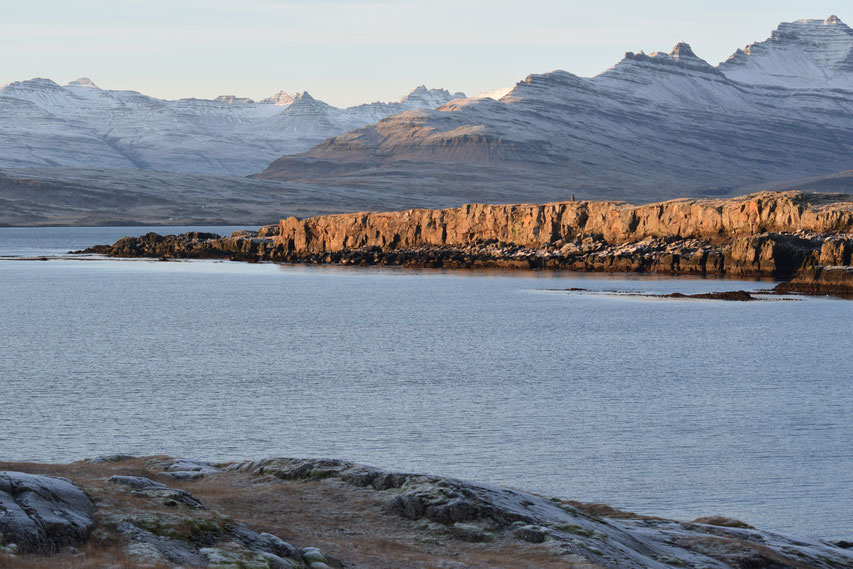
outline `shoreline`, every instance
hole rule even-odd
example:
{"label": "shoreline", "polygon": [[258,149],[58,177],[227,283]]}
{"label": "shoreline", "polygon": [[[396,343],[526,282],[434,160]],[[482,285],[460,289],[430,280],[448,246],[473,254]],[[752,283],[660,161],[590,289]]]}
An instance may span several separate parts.
{"label": "shoreline", "polygon": [[795,192],[766,192],[727,200],[678,200],[642,206],[613,202],[563,202],[554,204],[493,206],[476,204],[448,210],[412,210],[396,212],[328,215],[301,220],[292,217],[254,231],[237,231],[228,236],[198,232],[164,236],[154,233],[120,239],[112,245],[97,245],[71,253],[167,259],[224,259],[254,263],[268,261],[277,263],[352,266],[398,266],[409,268],[563,270],[581,272],[652,273],[674,275],[745,277],[767,277],[790,282],[778,290],[806,294],[853,295],[853,201],[849,196]]}
{"label": "shoreline", "polygon": [[[584,504],[492,485],[439,476],[394,472],[340,460],[283,458],[215,463],[158,456],[138,458],[120,455],[66,464],[0,462],[0,499],[12,516],[0,517],[0,564],[4,567],[102,566],[115,561],[128,568],[198,566],[304,569],[405,567],[409,569],[444,567],[548,569],[559,567],[627,569],[681,567],[796,569],[806,567],[833,569],[853,567],[853,544],[792,537],[758,529],[718,514],[686,522],[624,512],[602,504]],[[44,498],[33,507],[26,506],[30,491]],[[57,517],[52,524],[40,523],[48,511]]]}

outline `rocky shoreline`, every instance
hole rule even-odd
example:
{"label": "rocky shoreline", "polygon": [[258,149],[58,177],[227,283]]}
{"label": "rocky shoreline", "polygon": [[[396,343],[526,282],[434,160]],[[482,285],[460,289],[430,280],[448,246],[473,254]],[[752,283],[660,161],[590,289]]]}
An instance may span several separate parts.
{"label": "rocky shoreline", "polygon": [[727,569],[853,569],[853,543],[831,543],[759,530],[720,515],[683,522],[633,514],[598,504],[585,504],[489,485],[436,476],[388,471],[338,460],[281,458],[216,464],[161,456],[142,458],[115,456],[62,465],[27,463],[0,463],[0,566],[7,568],[76,567],[222,567],[252,569],[407,568],[564,568],[661,569],[680,567]]}
{"label": "rocky shoreline", "polygon": [[278,224],[224,236],[202,232],[163,236],[154,233],[122,239],[112,245],[96,246],[76,253],[97,253],[118,257],[189,258],[223,258],[241,261],[293,263],[451,268],[551,269],[579,271],[628,272],[745,277],[769,277],[789,282],[787,291],[842,294],[853,294],[853,199],[848,195],[793,192],[765,192],[728,200],[680,200],[640,206],[613,202],[563,202],[554,204],[495,206],[476,204],[448,210],[410,210],[402,212],[329,215],[305,219],[287,218]]}

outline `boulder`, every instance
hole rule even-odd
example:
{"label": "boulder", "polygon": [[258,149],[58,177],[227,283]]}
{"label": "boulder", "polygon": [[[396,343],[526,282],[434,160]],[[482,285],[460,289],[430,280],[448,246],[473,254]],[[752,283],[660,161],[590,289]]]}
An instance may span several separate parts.
{"label": "boulder", "polygon": [[0,473],[0,533],[3,537],[3,545],[15,544],[19,552],[53,553],[66,546],[77,546],[85,541],[94,524],[92,517],[95,507],[87,496],[68,479],[5,471]]}

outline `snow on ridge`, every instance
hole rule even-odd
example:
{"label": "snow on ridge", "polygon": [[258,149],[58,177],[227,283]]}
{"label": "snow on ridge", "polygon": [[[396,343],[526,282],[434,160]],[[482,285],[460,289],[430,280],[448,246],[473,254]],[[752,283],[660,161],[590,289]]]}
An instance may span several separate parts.
{"label": "snow on ridge", "polygon": [[306,91],[289,94],[282,91],[260,102],[230,94],[211,99],[186,98],[177,100],[163,100],[133,91],[102,90],[90,79],[83,77],[62,86],[49,79],[37,78],[11,83],[0,88],[0,167],[61,165],[85,167],[89,166],[130,167],[189,173],[244,176],[258,172],[279,156],[305,151],[325,139],[377,121],[387,116],[419,108],[434,108],[461,94],[439,89],[416,88],[400,102],[370,104],[341,109],[314,98]]}
{"label": "snow on ridge", "polygon": [[81,77],[77,79],[66,84],[65,87],[73,87],[75,86],[96,89],[100,89],[92,80],[87,77]]}
{"label": "snow on ridge", "polygon": [[496,100],[499,100],[505,96],[512,91],[513,87],[507,87],[484,91],[477,94],[472,97],[474,99],[483,99],[488,98]]}
{"label": "snow on ridge", "polygon": [[746,84],[801,88],[838,88],[853,90],[853,30],[836,16],[831,16],[825,20],[812,19],[781,23],[766,41],[753,43],[735,52],[718,67],[728,78]]}

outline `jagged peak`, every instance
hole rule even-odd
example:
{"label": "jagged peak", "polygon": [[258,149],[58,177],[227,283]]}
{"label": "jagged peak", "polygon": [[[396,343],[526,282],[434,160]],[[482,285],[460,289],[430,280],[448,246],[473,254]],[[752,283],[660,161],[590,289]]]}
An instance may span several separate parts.
{"label": "jagged peak", "polygon": [[[780,23],[767,40],[753,43],[734,52],[720,67],[723,72],[741,81],[780,84],[793,81],[805,84],[810,81],[846,81],[853,77],[853,30],[833,14],[828,19],[807,19]],[[802,75],[805,69],[807,76]]]}
{"label": "jagged peak", "polygon": [[443,88],[431,89],[424,85],[420,85],[410,91],[407,95],[400,99],[401,103],[416,101],[432,100],[432,102],[439,101],[442,103],[454,99],[461,98],[465,98],[465,94],[461,92],[450,93],[449,91]]}
{"label": "jagged peak", "polygon": [[408,96],[415,95],[430,93],[431,90],[426,87],[424,84],[418,86],[411,90],[408,94]]}
{"label": "jagged peak", "polygon": [[282,90],[269,97],[258,101],[261,104],[270,104],[284,106],[292,104],[300,96],[300,92],[288,93]]}
{"label": "jagged peak", "polygon": [[82,87],[96,89],[100,89],[90,78],[86,77],[81,77],[77,79],[68,83],[65,87]]}
{"label": "jagged peak", "polygon": [[819,19],[804,19],[796,20],[793,22],[780,24],[781,26],[788,25],[806,25],[810,26],[833,25],[837,25],[847,27],[845,23],[836,15],[830,15],[827,19],[823,20]]}
{"label": "jagged peak", "polygon": [[657,51],[647,54],[642,50],[636,53],[631,51],[627,52],[622,60],[595,77],[608,78],[618,76],[628,70],[637,69],[637,65],[644,66],[652,65],[656,69],[673,69],[688,70],[717,74],[717,70],[706,61],[696,55],[689,44],[683,41],[677,43],[669,52]]}
{"label": "jagged peak", "polygon": [[691,59],[696,60],[700,59],[694,52],[689,44],[685,42],[681,41],[676,44],[670,52],[668,56],[678,59]]}

